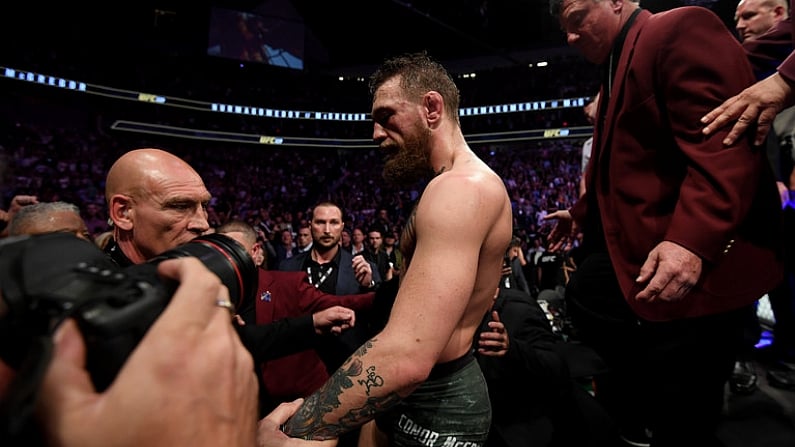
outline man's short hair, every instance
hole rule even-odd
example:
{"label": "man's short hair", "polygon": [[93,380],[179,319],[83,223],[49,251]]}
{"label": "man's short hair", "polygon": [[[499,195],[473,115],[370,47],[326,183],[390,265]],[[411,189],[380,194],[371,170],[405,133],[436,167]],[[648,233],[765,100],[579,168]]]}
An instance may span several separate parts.
{"label": "man's short hair", "polygon": [[12,236],[28,234],[30,228],[42,220],[47,219],[54,213],[61,212],[71,212],[82,218],[79,207],[71,203],[60,201],[55,202],[40,202],[36,204],[23,206],[14,216],[11,220],[8,227],[8,234]]}
{"label": "man's short hair", "polygon": [[254,228],[246,222],[239,220],[232,220],[221,225],[216,229],[216,233],[223,234],[234,232],[239,232],[243,234],[245,238],[249,240],[252,245],[257,242],[258,236]]}

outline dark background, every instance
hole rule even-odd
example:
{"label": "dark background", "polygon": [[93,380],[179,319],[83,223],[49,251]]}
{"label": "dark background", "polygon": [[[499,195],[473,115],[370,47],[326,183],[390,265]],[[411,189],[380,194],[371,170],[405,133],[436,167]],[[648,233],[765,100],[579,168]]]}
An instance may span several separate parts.
{"label": "dark background", "polygon": [[[91,5],[86,2],[22,2],[6,5],[0,17],[3,59],[16,59],[54,51],[68,55],[73,53],[104,58],[110,62],[135,62],[154,54],[197,58],[206,57],[210,11],[215,6],[284,19],[305,27],[304,50],[306,71],[329,72],[346,68],[376,65],[386,57],[407,51],[426,50],[443,62],[467,60],[471,66],[520,65],[528,62],[527,53],[543,49],[566,47],[565,39],[555,19],[551,18],[546,0],[362,0],[340,1],[308,0],[125,0]],[[687,4],[696,4],[713,9],[731,28],[737,0],[641,0],[641,6],[653,12]]]}

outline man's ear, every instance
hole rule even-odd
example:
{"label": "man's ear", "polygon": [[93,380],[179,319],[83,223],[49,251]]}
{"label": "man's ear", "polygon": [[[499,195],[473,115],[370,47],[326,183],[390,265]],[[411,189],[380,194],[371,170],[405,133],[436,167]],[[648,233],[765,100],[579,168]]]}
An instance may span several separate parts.
{"label": "man's ear", "polygon": [[115,226],[122,230],[131,230],[133,226],[132,217],[132,202],[130,198],[120,194],[118,194],[111,197],[109,205],[109,216]]}
{"label": "man's ear", "polygon": [[440,123],[444,110],[444,99],[438,92],[430,91],[424,95],[424,105],[427,111],[427,117],[428,123],[431,128],[435,128]]}

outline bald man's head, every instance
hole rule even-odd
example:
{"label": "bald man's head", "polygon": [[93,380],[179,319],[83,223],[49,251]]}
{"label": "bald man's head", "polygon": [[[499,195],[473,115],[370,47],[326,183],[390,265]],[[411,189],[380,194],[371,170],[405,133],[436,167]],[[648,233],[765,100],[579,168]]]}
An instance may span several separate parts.
{"label": "bald man's head", "polygon": [[114,238],[126,256],[135,263],[141,263],[163,252],[185,243],[208,230],[206,206],[210,199],[210,194],[198,173],[181,158],[160,149],[146,148],[131,151],[121,156],[110,168],[106,181],[106,197],[110,217],[114,225]]}
{"label": "bald man's head", "polygon": [[192,177],[198,183],[203,183],[199,174],[187,163],[175,155],[161,149],[145,148],[130,151],[119,157],[109,170],[106,181],[106,199],[110,206],[110,198],[115,194],[126,194],[133,195],[146,191],[151,182],[158,182],[173,176],[178,176],[186,180]]}
{"label": "bald man's head", "polygon": [[736,29],[740,38],[742,41],[755,39],[769,30],[779,22],[789,17],[789,4],[787,0],[741,0],[737,6],[735,15]]}

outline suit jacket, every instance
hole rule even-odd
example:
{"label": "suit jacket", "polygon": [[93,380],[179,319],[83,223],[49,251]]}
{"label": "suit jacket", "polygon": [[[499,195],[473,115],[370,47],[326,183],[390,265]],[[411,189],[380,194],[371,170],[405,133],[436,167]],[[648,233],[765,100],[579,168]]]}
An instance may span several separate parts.
{"label": "suit jacket", "polygon": [[792,53],[793,47],[792,25],[790,17],[776,24],[764,33],[753,39],[746,39],[741,43],[746,52],[755,74],[758,80],[762,80],[775,72],[777,67]]}
{"label": "suit jacket", "polygon": [[[321,310],[337,305],[348,307],[358,312],[370,308],[373,303],[374,293],[341,296],[329,295],[310,285],[304,272],[270,271],[260,269],[258,290],[256,296],[256,325],[268,325],[294,317],[310,315]],[[306,397],[318,389],[329,377],[324,364],[314,349],[307,349],[284,357],[255,359],[260,365],[262,378],[261,385],[269,398],[275,403],[289,401],[299,397]]]}
{"label": "suit jacket", "polygon": [[[596,196],[608,252],[626,300],[640,318],[659,321],[718,313],[752,303],[769,290],[783,277],[777,251],[781,207],[771,170],[763,150],[752,146],[748,137],[727,148],[721,143],[730,128],[725,128],[706,138],[701,132],[700,117],[754,82],[753,72],[741,45],[714,13],[704,7],[683,7],[656,14],[642,10],[629,30],[619,58],[610,94],[603,85],[601,96],[605,106],[603,126],[596,126],[593,152],[586,176],[587,194],[572,207],[572,217],[584,226],[591,195]],[[684,299],[674,302],[640,302],[633,297],[644,287],[634,282],[649,252],[663,240],[675,242],[703,258],[702,277]]]}
{"label": "suit jacket", "polygon": [[[346,250],[340,249],[339,251],[340,255],[339,268],[335,293],[337,295],[346,295],[362,293],[362,289],[355,276],[352,266],[352,254]],[[306,260],[312,253],[308,252],[301,253],[283,261],[279,265],[279,270],[284,271],[303,271],[303,267]],[[373,280],[377,283],[381,283],[381,277],[375,264],[371,261],[370,263],[373,274]]]}

